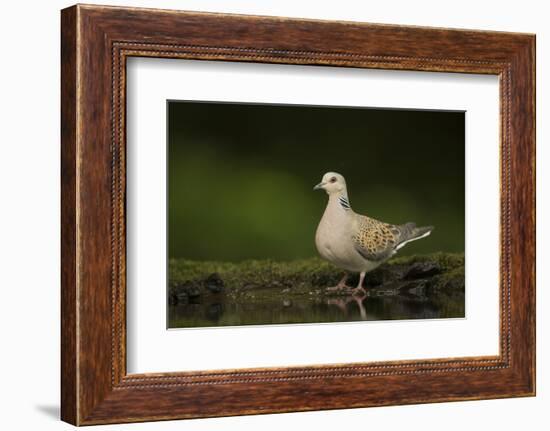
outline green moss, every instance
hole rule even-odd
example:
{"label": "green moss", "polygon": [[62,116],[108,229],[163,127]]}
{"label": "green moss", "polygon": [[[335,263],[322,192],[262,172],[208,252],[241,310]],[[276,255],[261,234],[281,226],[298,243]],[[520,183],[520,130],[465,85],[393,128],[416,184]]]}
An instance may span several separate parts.
{"label": "green moss", "polygon": [[390,260],[386,265],[411,265],[420,262],[433,262],[439,264],[442,270],[443,271],[447,271],[462,267],[464,267],[464,253],[448,253],[439,252],[425,255],[420,255],[397,257]]}
{"label": "green moss", "polygon": [[180,260],[169,260],[169,276],[171,285],[199,282],[214,273],[219,274],[228,290],[240,289],[286,287],[293,287],[298,284],[321,285],[338,277],[339,273],[337,269],[325,262],[317,258],[313,258],[286,262],[278,262],[270,260],[248,260],[238,263]]}
{"label": "green moss", "polygon": [[[283,293],[287,296],[326,295],[326,287],[335,285],[342,276],[342,271],[317,257],[313,258],[290,261],[256,260],[248,260],[238,263],[173,259],[169,263],[169,293],[172,303],[176,303],[183,298],[214,295],[208,288],[208,279],[214,274],[223,281],[222,294],[235,298],[240,297],[253,301],[279,297]],[[451,291],[455,294],[464,292],[464,254],[435,253],[428,255],[409,256],[394,258],[368,274],[365,279],[365,287],[382,292],[397,292],[419,288],[422,293],[427,289],[431,292]],[[410,270],[417,268],[432,268],[431,272],[410,277]],[[357,284],[357,273],[349,278],[349,285]]]}

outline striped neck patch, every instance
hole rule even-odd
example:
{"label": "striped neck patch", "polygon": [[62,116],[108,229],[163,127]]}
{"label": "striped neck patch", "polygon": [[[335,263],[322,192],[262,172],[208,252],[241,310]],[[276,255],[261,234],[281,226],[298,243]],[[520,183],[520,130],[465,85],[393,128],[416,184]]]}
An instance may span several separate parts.
{"label": "striped neck patch", "polygon": [[347,198],[348,197],[342,196],[340,197],[339,198],[339,202],[343,209],[346,210],[350,210],[351,208],[350,204]]}

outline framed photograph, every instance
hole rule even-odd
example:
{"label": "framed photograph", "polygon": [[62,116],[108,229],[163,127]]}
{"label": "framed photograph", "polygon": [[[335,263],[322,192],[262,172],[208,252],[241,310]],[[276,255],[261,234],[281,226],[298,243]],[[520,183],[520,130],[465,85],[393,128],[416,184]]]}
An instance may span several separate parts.
{"label": "framed photograph", "polygon": [[[465,112],[452,111],[377,109],[369,108],[178,101],[167,102],[168,131],[167,170],[168,205],[168,329],[177,328],[356,321],[361,320],[397,320],[465,317],[464,249],[465,231]],[[418,226],[404,220],[391,224],[354,212],[360,207],[373,209],[383,219],[393,220],[406,211],[412,219],[428,220],[442,230],[424,243],[406,244],[430,236],[433,226]],[[314,188],[327,194],[328,199],[311,192]],[[148,255],[139,266],[147,272]],[[150,206],[149,199],[143,199],[144,206]],[[140,254],[136,246],[131,253]]]}
{"label": "framed photograph", "polygon": [[527,396],[535,395],[535,35],[82,5],[62,10],[61,44],[62,52],[62,420],[81,425]]}

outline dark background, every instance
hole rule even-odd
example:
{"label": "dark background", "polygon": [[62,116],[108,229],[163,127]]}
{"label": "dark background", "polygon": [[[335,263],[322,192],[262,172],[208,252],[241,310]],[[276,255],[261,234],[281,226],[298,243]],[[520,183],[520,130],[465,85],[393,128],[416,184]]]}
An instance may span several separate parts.
{"label": "dark background", "polygon": [[412,220],[419,225],[434,225],[436,229],[430,237],[410,244],[400,250],[399,255],[436,252],[463,252],[465,220],[465,117],[463,112],[454,112],[284,105],[254,105],[169,101],[168,105],[168,221],[169,257],[199,260],[237,261],[249,258],[284,260],[315,256],[314,234],[327,202],[326,192],[311,190],[326,171],[336,171],[345,176],[352,207],[356,212],[398,225]]}

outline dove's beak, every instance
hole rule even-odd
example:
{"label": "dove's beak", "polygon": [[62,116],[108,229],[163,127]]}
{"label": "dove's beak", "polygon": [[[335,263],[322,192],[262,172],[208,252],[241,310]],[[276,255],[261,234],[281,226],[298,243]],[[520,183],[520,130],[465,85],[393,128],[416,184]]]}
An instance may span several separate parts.
{"label": "dove's beak", "polygon": [[312,189],[314,190],[318,190],[323,189],[326,183],[322,182],[318,184]]}

